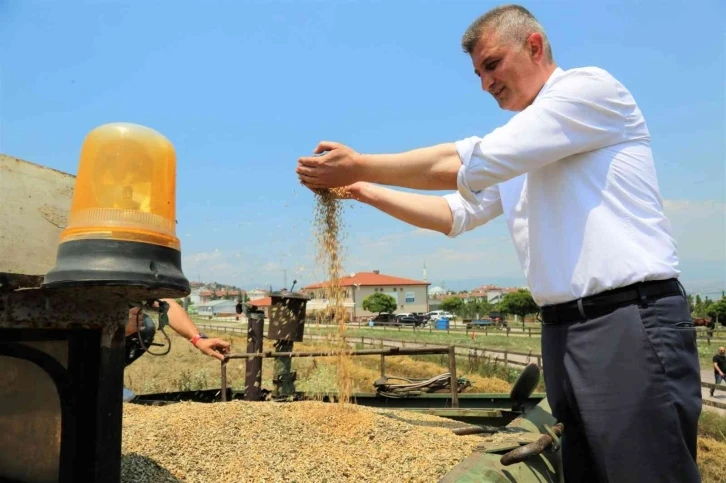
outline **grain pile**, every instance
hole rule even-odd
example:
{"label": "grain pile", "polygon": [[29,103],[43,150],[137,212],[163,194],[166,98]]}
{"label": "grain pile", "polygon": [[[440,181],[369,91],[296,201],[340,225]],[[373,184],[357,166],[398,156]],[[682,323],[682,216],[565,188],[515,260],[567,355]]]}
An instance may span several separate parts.
{"label": "grain pile", "polygon": [[456,436],[449,430],[466,424],[428,415],[318,402],[274,403],[233,402],[211,404],[181,403],[158,407],[124,404],[122,483],[137,483],[173,481],[196,482],[325,482],[434,482],[465,458],[481,441],[480,436]]}
{"label": "grain pile", "polygon": [[318,322],[335,324],[338,328],[337,332],[331,334],[329,341],[332,351],[336,353],[337,377],[339,403],[348,403],[351,392],[351,380],[350,376],[351,358],[349,354],[350,348],[347,342],[346,333],[346,322],[347,316],[344,304],[345,296],[345,289],[341,285],[343,249],[343,234],[342,227],[343,199],[347,198],[348,194],[344,187],[322,190],[316,190],[315,195],[316,199],[314,220],[317,245],[316,258],[319,265],[325,268],[328,282],[324,287],[324,297],[328,302],[327,311],[317,314]]}

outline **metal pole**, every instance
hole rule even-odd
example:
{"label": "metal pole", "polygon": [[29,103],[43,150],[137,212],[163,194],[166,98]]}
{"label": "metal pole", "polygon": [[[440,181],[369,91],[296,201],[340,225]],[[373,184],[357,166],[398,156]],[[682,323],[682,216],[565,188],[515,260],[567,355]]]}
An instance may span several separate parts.
{"label": "metal pole", "polygon": [[448,348],[449,358],[449,365],[451,381],[452,401],[452,408],[459,408],[458,387],[458,379],[456,371],[455,346],[451,346]]}
{"label": "metal pole", "polygon": [[[262,384],[262,359],[256,358],[246,360],[245,381],[245,387],[244,400],[249,401],[260,401],[260,392]],[[264,314],[250,313],[248,320],[248,327],[247,334],[248,338],[247,349],[247,353],[258,353],[262,352],[263,344],[263,336]]]}
{"label": "metal pole", "polygon": [[[444,347],[434,348],[429,347],[423,348],[406,348],[393,347],[385,349],[365,349],[346,352],[346,354],[353,356],[358,355],[377,355],[381,354],[392,355],[414,355],[437,354],[446,354],[450,351]],[[297,357],[318,357],[339,356],[339,352],[322,351],[308,352],[280,352],[264,351],[266,352],[254,353],[231,354],[225,355],[225,360],[230,359],[257,358],[274,358]]]}
{"label": "metal pole", "polygon": [[381,354],[380,357],[381,362],[380,367],[381,376],[384,377],[385,375],[385,354]]}
{"label": "metal pole", "polygon": [[[273,397],[278,398],[288,398],[294,396],[295,390],[295,374],[292,370],[292,356],[281,354],[292,354],[292,350],[294,342],[286,340],[278,340],[275,345],[275,349],[281,351],[275,354],[276,357],[274,365],[274,377],[273,382],[274,386],[273,393]],[[261,359],[257,359],[262,363]]]}
{"label": "metal pole", "polygon": [[224,359],[221,364],[221,401],[226,403],[227,397],[227,364],[228,360]]}

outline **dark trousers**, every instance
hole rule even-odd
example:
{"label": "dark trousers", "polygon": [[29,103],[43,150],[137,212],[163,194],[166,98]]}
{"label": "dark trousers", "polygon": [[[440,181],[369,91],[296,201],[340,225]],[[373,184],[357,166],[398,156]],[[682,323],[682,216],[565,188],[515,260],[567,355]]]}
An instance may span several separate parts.
{"label": "dark trousers", "polygon": [[653,483],[667,482],[688,483],[701,481],[696,461],[698,420],[701,412],[700,370],[694,330],[686,299],[682,296],[667,296],[647,303],[627,305],[600,317],[562,324],[544,324],[542,335],[543,368],[547,397],[555,417],[565,428],[561,448],[566,482]]}

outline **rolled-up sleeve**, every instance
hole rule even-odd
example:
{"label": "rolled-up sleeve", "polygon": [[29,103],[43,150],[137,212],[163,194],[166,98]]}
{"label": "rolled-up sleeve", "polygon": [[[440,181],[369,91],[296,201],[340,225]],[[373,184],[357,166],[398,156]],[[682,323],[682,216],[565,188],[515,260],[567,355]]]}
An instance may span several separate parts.
{"label": "rolled-up sleeve", "polygon": [[476,195],[476,202],[472,203],[462,197],[461,193],[457,192],[445,195],[444,198],[448,203],[453,219],[452,229],[447,236],[453,238],[476,227],[484,224],[502,214],[503,210],[500,197],[499,187],[495,185],[484,190]]}
{"label": "rolled-up sleeve", "polygon": [[474,205],[478,202],[476,194],[490,187],[572,155],[619,143],[625,140],[625,127],[628,116],[637,108],[631,100],[620,95],[617,82],[605,73],[586,72],[578,74],[565,75],[540,95],[534,103],[516,115],[505,125],[482,137],[471,137],[455,142],[456,148],[462,163],[457,176],[457,188],[462,197]]}

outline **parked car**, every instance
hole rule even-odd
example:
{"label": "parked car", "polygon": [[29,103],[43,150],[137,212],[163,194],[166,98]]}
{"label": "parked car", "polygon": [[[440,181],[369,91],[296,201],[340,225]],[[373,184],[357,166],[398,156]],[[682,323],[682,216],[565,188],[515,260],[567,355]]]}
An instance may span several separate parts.
{"label": "parked car", "polygon": [[396,314],[396,322],[401,325],[408,325],[419,326],[423,324],[423,321],[417,317],[413,314],[409,313]]}
{"label": "parked car", "polygon": [[398,324],[397,317],[394,313],[381,313],[370,319],[369,322],[373,325],[394,325]]}
{"label": "parked car", "polygon": [[496,324],[495,320],[490,319],[486,318],[488,319],[480,319],[472,320],[471,322],[467,323],[466,327],[469,329],[479,327],[495,326]]}
{"label": "parked car", "polygon": [[421,321],[421,325],[423,326],[427,325],[430,319],[429,315],[426,313],[419,312],[411,314]]}
{"label": "parked car", "polygon": [[436,310],[428,313],[430,320],[435,321],[439,319],[440,318],[445,318],[449,320],[452,320],[456,318],[456,316],[446,311],[438,310]]}

